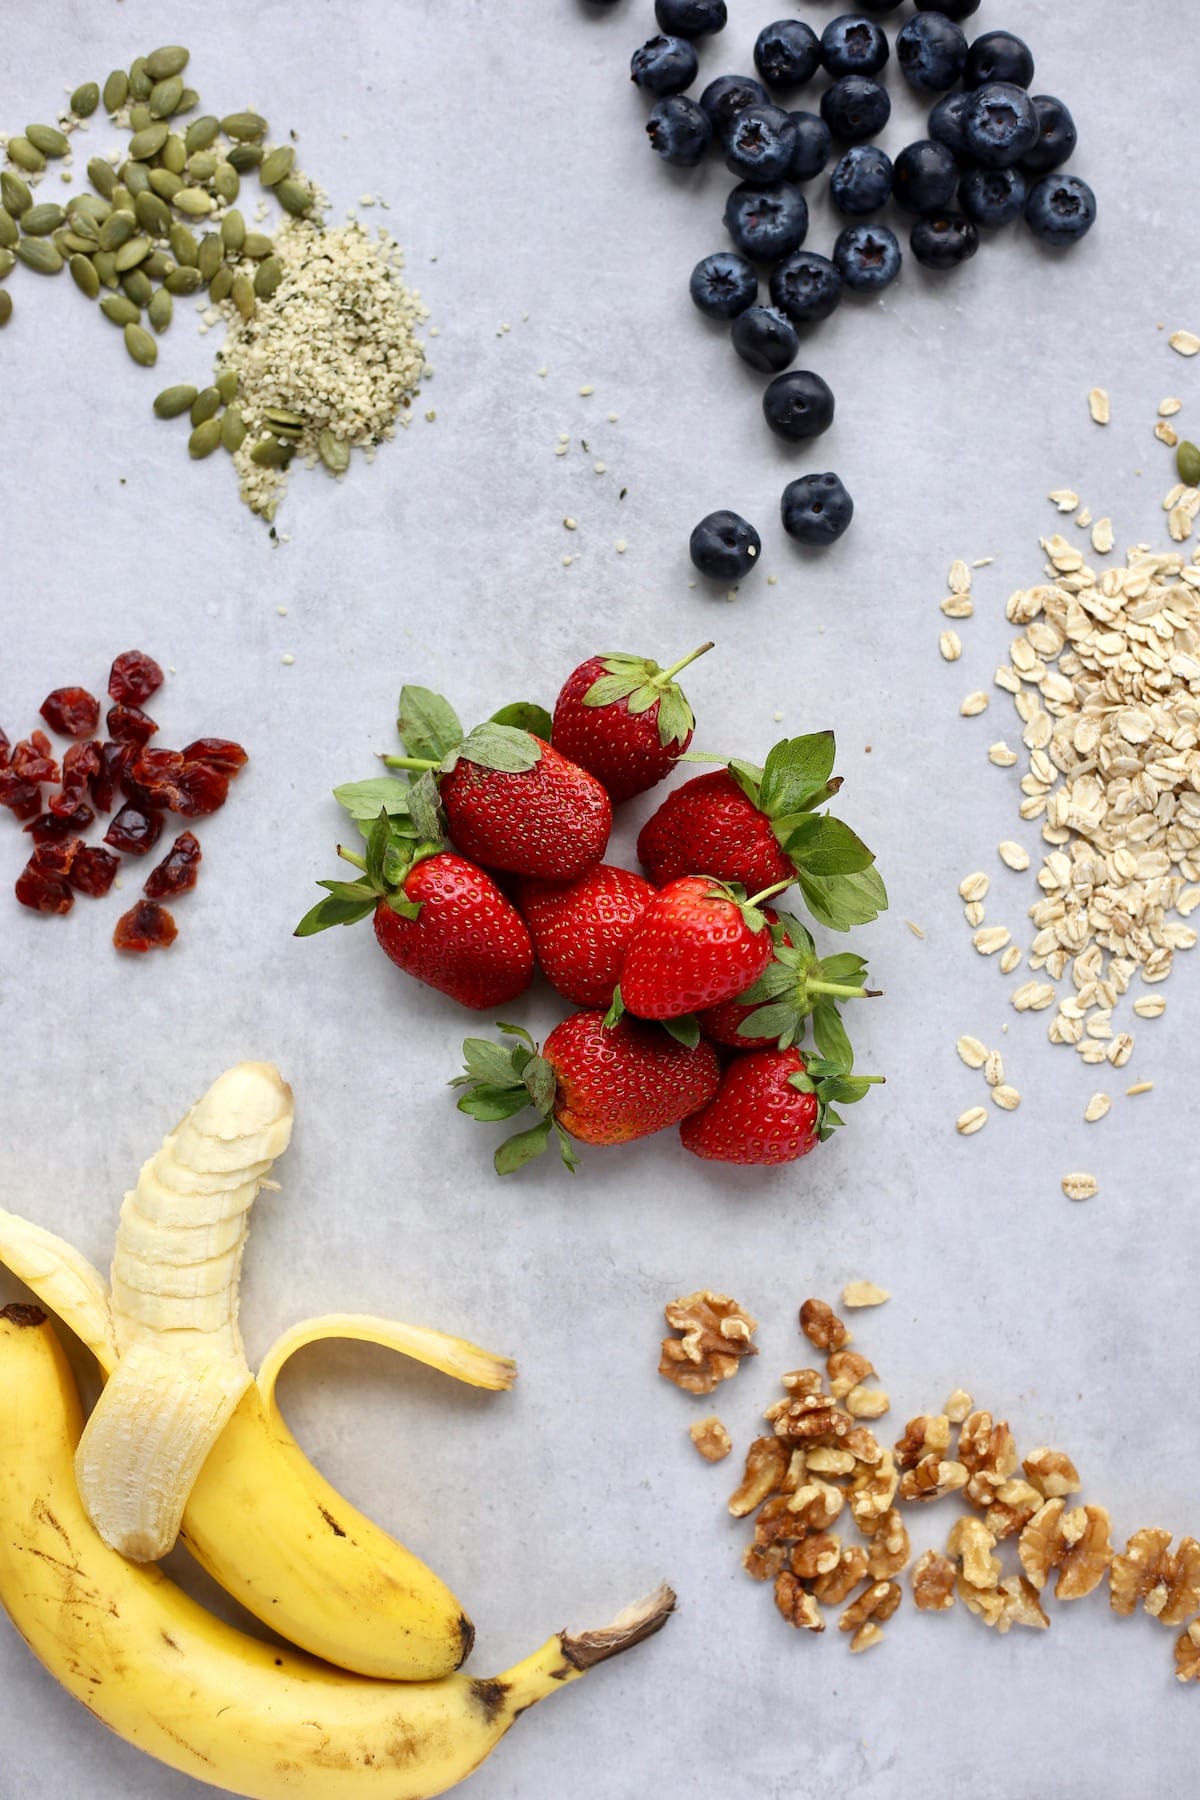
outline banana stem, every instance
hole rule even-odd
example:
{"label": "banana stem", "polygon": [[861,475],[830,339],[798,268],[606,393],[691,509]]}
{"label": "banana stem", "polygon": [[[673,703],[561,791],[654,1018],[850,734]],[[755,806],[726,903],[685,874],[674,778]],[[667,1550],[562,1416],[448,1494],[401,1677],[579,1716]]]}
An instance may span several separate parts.
{"label": "banana stem", "polygon": [[714,647],[714,641],[708,641],[692,651],[672,666],[660,672],[655,678],[655,684],[664,687],[680,672]]}

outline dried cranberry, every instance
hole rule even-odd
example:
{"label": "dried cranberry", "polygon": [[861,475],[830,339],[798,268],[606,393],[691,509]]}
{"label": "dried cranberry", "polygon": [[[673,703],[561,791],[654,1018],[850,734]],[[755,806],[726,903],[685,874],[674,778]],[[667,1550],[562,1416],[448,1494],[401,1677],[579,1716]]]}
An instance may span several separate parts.
{"label": "dried cranberry", "polygon": [[95,815],[92,808],[83,803],[70,814],[62,815],[52,812],[41,812],[23,827],[32,837],[35,845],[72,835],[79,835],[86,831],[94,821]]}
{"label": "dried cranberry", "polygon": [[35,730],[29,739],[21,740],[13,749],[9,766],[14,773],[27,782],[57,782],[59,778],[59,765],[53,756],[50,741],[41,730]]}
{"label": "dried cranberry", "polygon": [[120,654],[111,665],[107,692],[114,701],[138,705],[153,694],[162,684],[164,677],[163,670],[154,659],[142,652],[136,650]]}
{"label": "dried cranberry", "polygon": [[186,763],[178,783],[171,809],[186,817],[206,816],[216,812],[226,801],[228,790],[228,778],[203,762]]}
{"label": "dried cranberry", "polygon": [[99,718],[99,703],[95,697],[81,687],[66,687],[52,691],[42,703],[40,713],[54,732],[74,738],[88,738],[96,729]]}
{"label": "dried cranberry", "polygon": [[132,753],[132,745],[111,742],[100,745],[99,754],[100,762],[98,772],[92,777],[90,783],[93,802],[99,811],[107,813],[112,810],[118,781]]}
{"label": "dried cranberry", "polygon": [[159,729],[157,723],[140,708],[116,702],[106,713],[106,724],[110,737],[121,742],[137,746],[144,745]]}
{"label": "dried cranberry", "polygon": [[15,886],[16,897],[20,903],[38,912],[61,915],[69,912],[74,904],[74,896],[64,880],[39,864],[35,856],[17,878]]}
{"label": "dried cranberry", "polygon": [[153,848],[161,834],[163,823],[161,815],[155,812],[146,813],[131,804],[125,804],[111,821],[103,841],[114,849],[137,855],[143,855]]}
{"label": "dried cranberry", "polygon": [[10,741],[1,727],[0,730],[0,769],[5,769],[8,765],[10,746]]}
{"label": "dried cranberry", "polygon": [[247,754],[241,746],[229,740],[212,737],[198,739],[184,748],[183,754],[185,761],[201,763],[230,778],[235,777],[248,760]]}
{"label": "dried cranberry", "polygon": [[120,864],[119,857],[99,846],[81,846],[76,852],[68,874],[68,879],[72,887],[91,897],[102,897],[109,892]]}
{"label": "dried cranberry", "polygon": [[30,865],[42,871],[65,879],[69,877],[76,856],[82,848],[82,841],[77,835],[45,841],[35,849]]}
{"label": "dried cranberry", "polygon": [[93,739],[85,743],[72,745],[67,751],[63,763],[61,792],[49,800],[50,811],[62,815],[68,815],[80,807],[91,778],[100,769],[100,753],[98,744]]}
{"label": "dried cranberry", "polygon": [[167,857],[152,871],[144,886],[144,894],[153,899],[164,899],[190,890],[196,886],[199,865],[202,859],[199,842],[189,830],[178,835]]}
{"label": "dried cranberry", "polygon": [[113,936],[114,946],[121,950],[143,952],[156,948],[169,946],[177,937],[177,927],[170,913],[153,900],[143,900],[138,902],[118,920]]}

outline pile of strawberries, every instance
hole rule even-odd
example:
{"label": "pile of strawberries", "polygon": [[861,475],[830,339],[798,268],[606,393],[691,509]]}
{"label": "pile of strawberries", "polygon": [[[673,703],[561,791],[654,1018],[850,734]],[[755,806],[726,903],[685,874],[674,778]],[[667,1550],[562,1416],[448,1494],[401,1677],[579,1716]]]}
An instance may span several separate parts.
{"label": "pile of strawberries", "polygon": [[[501,1144],[494,1158],[499,1173],[517,1169],[556,1140],[568,1169],[577,1166],[572,1141],[614,1145],[678,1124],[684,1147],[700,1157],[743,1164],[778,1164],[803,1156],[842,1122],[834,1108],[860,1099],[877,1076],[857,1076],[838,1003],[867,994],[865,963],[853,952],[821,958],[806,925],[767,903],[795,884],[812,919],[837,931],[872,920],[887,903],[871,852],[849,827],[820,808],[838,791],[832,732],[777,743],[760,768],[735,758],[673,790],[643,827],[636,844],[645,875],[603,861],[617,805],[659,784],[689,751],[695,719],[675,677],[711,644],[669,668],[629,655],[592,656],[566,679],[552,715],[530,702],[508,707],[466,733],[446,699],[418,686],[403,689],[397,723],[406,754],[382,759],[396,773],[334,790],[366,839],[363,852],[338,851],[361,871],[359,880],[321,882],[328,894],[300,921],[298,937],[373,915],[377,942],[397,966],[471,1009],[505,1006],[528,988],[536,970],[575,1008],[538,1047],[521,1026],[500,1025],[507,1042],[468,1038],[458,1108],[481,1121],[505,1121],[531,1106],[540,1119]],[[815,1051],[798,1049],[811,1020]]]}

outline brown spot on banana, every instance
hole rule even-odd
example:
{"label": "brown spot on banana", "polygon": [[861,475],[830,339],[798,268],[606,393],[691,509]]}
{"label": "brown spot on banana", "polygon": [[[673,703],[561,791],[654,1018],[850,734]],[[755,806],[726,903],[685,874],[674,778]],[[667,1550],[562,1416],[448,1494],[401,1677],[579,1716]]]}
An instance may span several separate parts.
{"label": "brown spot on banana", "polygon": [[41,1308],[33,1304],[11,1303],[0,1309],[0,1319],[11,1323],[22,1329],[40,1326],[46,1323],[47,1315]]}
{"label": "brown spot on banana", "polygon": [[491,1679],[475,1679],[471,1684],[472,1696],[483,1712],[485,1720],[490,1724],[504,1710],[505,1702],[510,1691],[508,1683],[498,1678]]}

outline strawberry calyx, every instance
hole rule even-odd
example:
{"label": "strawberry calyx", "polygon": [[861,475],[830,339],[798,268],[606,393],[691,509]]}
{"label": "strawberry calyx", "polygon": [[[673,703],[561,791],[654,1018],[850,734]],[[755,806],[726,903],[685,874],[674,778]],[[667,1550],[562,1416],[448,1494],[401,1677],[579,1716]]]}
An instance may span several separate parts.
{"label": "strawberry calyx", "polygon": [[401,692],[396,725],[406,753],[402,756],[384,755],[381,759],[388,769],[430,775],[449,774],[460,759],[490,769],[511,773],[524,772],[535,767],[542,757],[541,739],[549,739],[551,720],[545,709],[532,703],[518,702],[466,732],[453,708],[445,698],[423,687],[406,685]]}
{"label": "strawberry calyx", "polygon": [[751,1039],[774,1038],[781,1050],[802,1042],[810,1017],[819,1054],[831,1061],[853,1065],[849,1040],[841,1023],[839,1004],[852,998],[878,997],[881,991],[866,988],[867,963],[852,951],[820,958],[811,935],[797,918],[780,913],[770,927],[775,946],[774,959],[762,976],[737,1000],[739,1005],[754,1008],[738,1026],[738,1034]]}
{"label": "strawberry calyx", "polygon": [[694,712],[675,679],[681,671],[715,646],[710,640],[664,670],[655,660],[622,653],[605,654],[598,658],[605,672],[594,681],[582,698],[583,705],[597,709],[624,700],[629,714],[640,716],[658,702],[657,725],[659,743],[664,748],[687,740],[695,725]]}
{"label": "strawberry calyx", "polygon": [[[302,919],[292,935],[304,938],[336,925],[350,925],[375,912],[380,900],[404,918],[417,919],[422,906],[406,897],[405,884],[415,865],[445,849],[436,818],[436,795],[432,818],[424,816],[428,798],[416,801],[416,819],[412,810],[395,815],[382,806],[368,830],[364,828],[365,844],[362,854],[339,844],[338,856],[361,872],[357,880],[322,880],[317,883],[327,894]],[[418,834],[417,823],[433,826],[431,834]]]}
{"label": "strawberry calyx", "polygon": [[853,1104],[865,1097],[871,1086],[884,1084],[885,1077],[877,1075],[858,1076],[851,1073],[851,1066],[846,1062],[818,1057],[805,1058],[805,1067],[788,1076],[788,1084],[800,1092],[813,1094],[817,1100],[816,1135],[821,1142],[827,1141],[835,1129],[845,1126],[845,1122],[834,1106]]}
{"label": "strawberry calyx", "polygon": [[498,1021],[498,1029],[514,1040],[509,1046],[482,1038],[468,1038],[463,1044],[464,1072],[449,1083],[467,1089],[457,1101],[458,1109],[481,1122],[501,1122],[532,1106],[541,1116],[538,1123],[504,1140],[494,1154],[493,1163],[498,1174],[513,1173],[543,1153],[556,1136],[561,1158],[568,1171],[574,1174],[579,1166],[570,1137],[552,1115],[557,1095],[557,1078],[549,1062],[539,1052],[539,1046],[524,1028]]}

